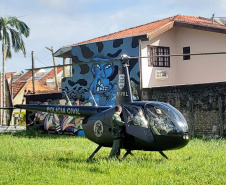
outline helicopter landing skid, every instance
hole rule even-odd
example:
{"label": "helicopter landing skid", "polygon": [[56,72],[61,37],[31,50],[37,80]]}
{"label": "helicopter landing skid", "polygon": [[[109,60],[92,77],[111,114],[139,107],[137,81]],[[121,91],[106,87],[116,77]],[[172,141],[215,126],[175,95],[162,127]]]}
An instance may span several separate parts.
{"label": "helicopter landing skid", "polygon": [[168,159],[168,157],[161,151],[158,152],[165,158]]}
{"label": "helicopter landing skid", "polygon": [[127,150],[127,151],[124,155],[122,159],[124,160],[130,153],[131,156],[135,156],[134,155],[131,151],[132,150]]}
{"label": "helicopter landing skid", "polygon": [[87,160],[88,161],[90,161],[96,153],[100,150],[102,146],[100,144],[96,149],[90,156]]}

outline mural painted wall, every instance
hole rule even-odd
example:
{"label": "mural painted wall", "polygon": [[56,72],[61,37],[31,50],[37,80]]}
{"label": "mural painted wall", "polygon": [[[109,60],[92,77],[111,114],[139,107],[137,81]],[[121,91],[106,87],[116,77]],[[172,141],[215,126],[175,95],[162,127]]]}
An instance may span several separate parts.
{"label": "mural painted wall", "polygon": [[[120,65],[120,61],[113,62],[109,63],[108,60],[118,59],[122,54],[126,54],[129,56],[139,56],[139,39],[146,38],[146,35],[139,35],[141,36],[132,37],[87,44],[86,45],[74,46],[71,51],[73,58],[73,63],[82,62],[86,64],[82,65],[73,65],[73,76],[70,78],[64,78],[62,81],[62,93],[39,95],[30,95],[26,97],[27,104],[37,104],[38,102],[41,104],[56,104],[67,105],[66,96],[68,96],[72,104],[81,105],[94,105],[94,98],[98,105],[115,106],[117,85],[118,69]],[[39,128],[46,131],[56,133],[68,132],[75,134],[82,130],[82,120],[79,118],[41,112],[27,111],[27,124],[28,128]],[[133,97],[134,100],[140,100],[140,76],[138,59],[131,59],[129,68]],[[95,62],[95,64],[88,64],[91,62]],[[84,133],[78,133],[82,135]]]}
{"label": "mural painted wall", "polygon": [[[82,62],[86,63],[83,65],[73,65],[73,76],[70,78],[64,78],[62,82],[62,91],[67,93],[68,97],[73,100],[79,100],[80,102],[87,103],[94,105],[94,98],[98,105],[115,106],[117,85],[118,69],[120,65],[120,61],[109,63],[105,62],[109,60],[118,59],[122,54],[126,54],[129,56],[139,56],[139,39],[146,38],[146,35],[139,35],[141,36],[131,37],[125,38],[94,43],[90,43],[85,45],[80,45],[72,47],[71,53],[73,57],[73,63]],[[130,61],[129,69],[133,96],[133,100],[140,100],[140,79],[139,64],[138,59],[134,59]],[[101,63],[90,64],[88,62],[99,62]]]}
{"label": "mural painted wall", "polygon": [[[64,133],[74,135],[84,135],[84,133],[82,129],[82,120],[83,119],[70,116],[59,115],[51,113],[42,112],[34,111],[27,111],[26,114],[26,118],[27,128],[36,129],[37,129],[48,132],[49,133],[56,133],[60,134]],[[55,93],[51,94],[31,95],[26,95],[26,103],[29,104],[57,104],[66,105],[69,103],[64,99],[66,99],[64,94],[59,93]],[[72,104],[76,104],[76,102],[71,102]]]}

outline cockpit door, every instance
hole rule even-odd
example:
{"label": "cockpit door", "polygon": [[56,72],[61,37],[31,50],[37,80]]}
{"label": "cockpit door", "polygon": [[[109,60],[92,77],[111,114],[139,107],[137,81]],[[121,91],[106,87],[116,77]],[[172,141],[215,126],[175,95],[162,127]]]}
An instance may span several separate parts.
{"label": "cockpit door", "polygon": [[154,140],[154,138],[150,128],[144,114],[142,115],[143,109],[141,107],[135,106],[124,106],[123,109],[123,113],[125,124],[126,129],[127,133],[131,135],[149,143],[153,142]]}

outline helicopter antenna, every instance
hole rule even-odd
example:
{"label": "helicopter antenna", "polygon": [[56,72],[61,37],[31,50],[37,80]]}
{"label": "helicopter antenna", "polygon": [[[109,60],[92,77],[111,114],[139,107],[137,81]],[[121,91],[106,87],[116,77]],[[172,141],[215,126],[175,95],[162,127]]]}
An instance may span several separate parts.
{"label": "helicopter antenna", "polygon": [[68,105],[71,106],[72,106],[72,104],[66,92],[64,91],[66,98],[68,102]]}
{"label": "helicopter antenna", "polygon": [[90,93],[94,101],[96,107],[97,106],[99,105],[97,104],[93,95],[91,91],[90,92]]}

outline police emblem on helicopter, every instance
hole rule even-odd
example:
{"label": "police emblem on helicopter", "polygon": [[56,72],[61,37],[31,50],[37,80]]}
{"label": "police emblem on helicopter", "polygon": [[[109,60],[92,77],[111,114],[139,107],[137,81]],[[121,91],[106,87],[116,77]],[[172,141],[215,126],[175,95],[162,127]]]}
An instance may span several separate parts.
{"label": "police emblem on helicopter", "polygon": [[123,89],[125,85],[125,75],[123,74],[119,74],[119,80],[118,84],[120,89]]}
{"label": "police emblem on helicopter", "polygon": [[103,133],[103,123],[99,120],[97,120],[94,124],[94,133],[96,136],[97,137],[101,137]]}

